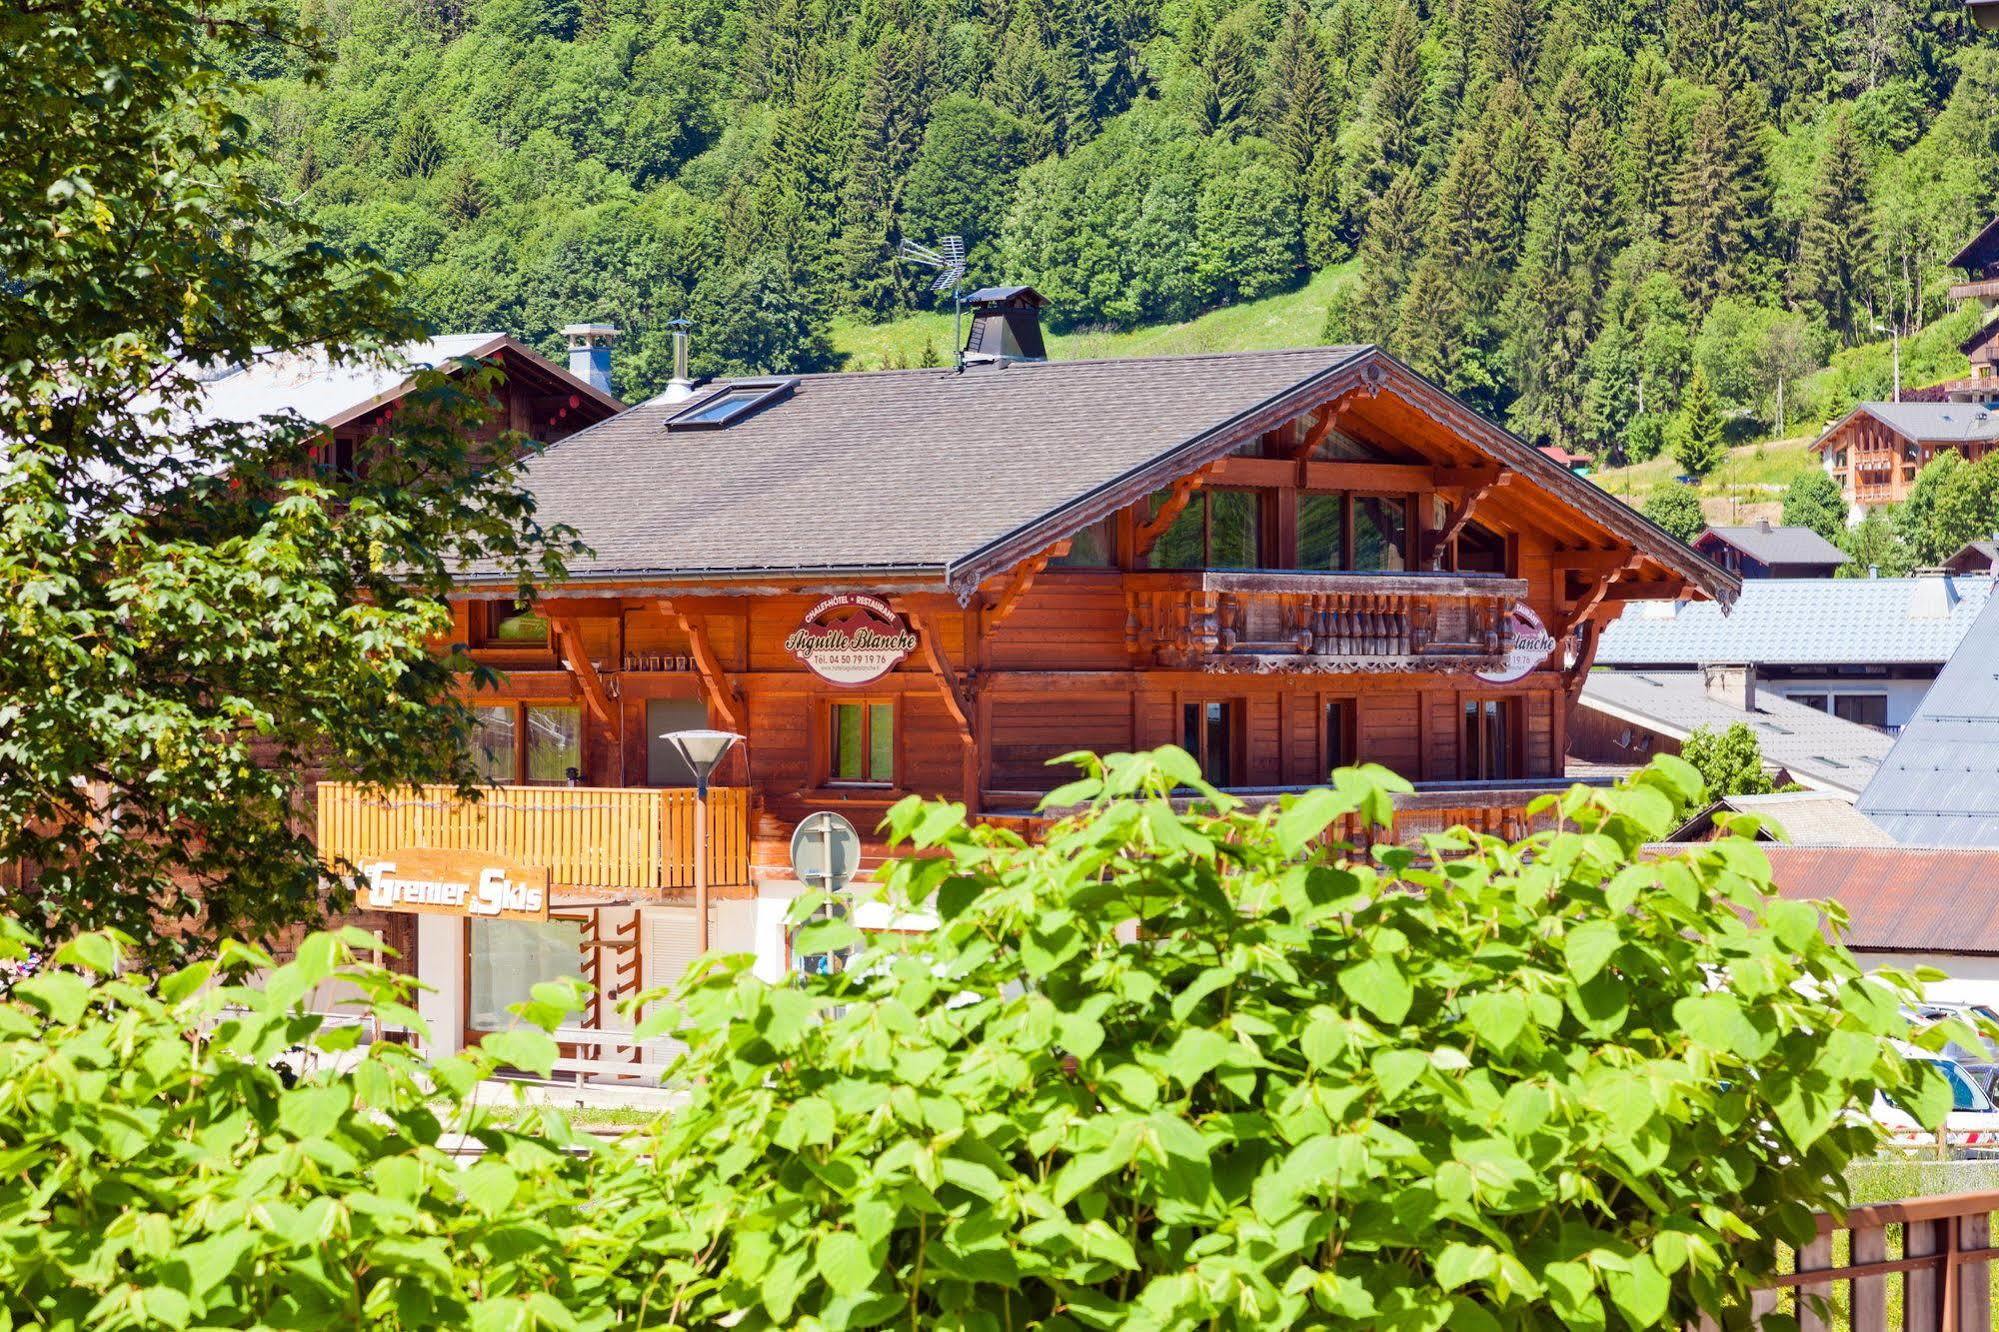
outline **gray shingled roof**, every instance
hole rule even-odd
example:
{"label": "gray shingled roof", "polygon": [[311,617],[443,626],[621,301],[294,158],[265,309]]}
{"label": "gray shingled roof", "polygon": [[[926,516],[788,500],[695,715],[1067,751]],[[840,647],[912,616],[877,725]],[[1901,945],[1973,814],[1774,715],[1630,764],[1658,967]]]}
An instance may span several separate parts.
{"label": "gray shingled roof", "polygon": [[1870,414],[1906,438],[1918,441],[1953,442],[1999,440],[1999,415],[1980,403],[1936,402],[1905,402],[1870,402],[1859,405],[1849,416],[1861,412]]}
{"label": "gray shingled roof", "polygon": [[1730,613],[1711,602],[1652,602],[1631,606],[1605,630],[1595,662],[1602,667],[1688,667],[1713,663],[1788,665],[1880,664],[1940,664],[1948,660],[1990,597],[1994,581],[1987,575],[1870,579],[1777,578],[1748,580]]}
{"label": "gray shingled roof", "polygon": [[1886,734],[1759,689],[1753,713],[1708,696],[1701,671],[1659,672],[1594,671],[1586,678],[1581,695],[1581,705],[1610,716],[1637,722],[1680,740],[1698,725],[1721,729],[1738,722],[1751,726],[1766,761],[1787,770],[1799,783],[1816,789],[1858,794],[1894,743]]}
{"label": "gray shingled roof", "polygon": [[[1706,825],[1714,815],[1724,810],[1755,816],[1793,846],[1867,846],[1894,845],[1892,837],[1856,808],[1849,798],[1821,791],[1802,791],[1727,796],[1710,805],[1687,826]],[[1671,840],[1684,840],[1678,833]]]}
{"label": "gray shingled roof", "polygon": [[1846,563],[1846,554],[1812,529],[1800,526],[1780,526],[1757,524],[1740,526],[1710,526],[1694,543],[1697,547],[1709,534],[1765,565],[1794,564],[1815,564],[1837,566]]}
{"label": "gray shingled roof", "polygon": [[1999,846],[1999,606],[1988,604],[1937,678],[1857,805],[1902,844],[1928,846]]}

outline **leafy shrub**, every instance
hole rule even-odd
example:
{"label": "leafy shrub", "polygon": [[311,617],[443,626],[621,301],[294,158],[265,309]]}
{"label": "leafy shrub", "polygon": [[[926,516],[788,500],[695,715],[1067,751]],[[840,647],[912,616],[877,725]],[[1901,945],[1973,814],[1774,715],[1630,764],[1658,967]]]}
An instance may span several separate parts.
{"label": "leafy shrub", "polygon": [[[1677,1326],[1700,1308],[1742,1310],[1745,1285],[1840,1195],[1842,1167],[1877,1135],[1847,1111],[1886,1085],[1934,1123],[1949,1097],[1937,1078],[1921,1085],[1881,1038],[1900,1031],[1894,993],[1864,982],[1808,904],[1766,903],[1767,865],[1746,839],[1639,859],[1699,791],[1687,765],[1662,759],[1625,789],[1563,796],[1558,827],[1517,846],[1459,835],[1431,843],[1447,860],[1382,849],[1373,865],[1322,843],[1340,821],[1386,815],[1396,779],[1374,768],[1257,813],[1207,789],[1185,753],[1096,759],[1057,799],[1084,805],[1038,846],[966,824],[959,806],[905,802],[891,813],[894,832],[922,854],[893,868],[885,898],[935,910],[935,932],[872,940],[841,974],[770,985],[741,958],[711,958],[644,1028],[686,1034],[688,1103],[629,1141],[584,1142],[552,1111],[503,1130],[475,1108],[475,1084],[500,1062],[546,1071],[580,985],[544,984],[486,1049],[433,1063],[299,1011],[310,987],[338,975],[388,1021],[420,1029],[405,979],[352,963],[348,936],[315,936],[256,988],[205,962],[157,980],[115,975],[111,940],[85,935],[0,1001],[0,1327],[619,1328],[1537,1327]],[[833,920],[801,928],[799,949],[830,952],[867,942]],[[291,1086],[275,1065],[298,1046],[329,1060]],[[460,1129],[486,1149],[468,1165],[445,1152]],[[230,966],[269,961],[231,945]]]}
{"label": "leafy shrub", "polygon": [[[1559,825],[1519,846],[1458,835],[1431,843],[1447,861],[1384,849],[1374,866],[1317,849],[1337,819],[1385,813],[1398,780],[1378,769],[1336,772],[1335,785],[1253,813],[1208,789],[1183,752],[1098,759],[1053,801],[1085,804],[1037,846],[965,823],[960,807],[904,801],[889,823],[920,855],[895,867],[885,895],[904,910],[934,901],[935,932],[873,940],[844,974],[773,988],[739,961],[711,968],[684,998],[692,1099],[658,1131],[665,1223],[643,1239],[701,1325],[855,1327],[1654,1327],[1746,1306],[1748,1283],[1840,1196],[1842,1168],[1877,1138],[1848,1108],[1911,1075],[1881,1039],[1900,1026],[1891,991],[1865,982],[1809,904],[1768,900],[1768,864],[1748,841],[1720,841],[1649,862],[1640,856],[1701,793],[1687,764],[1660,759],[1625,789],[1562,796]],[[802,930],[801,951],[834,951],[864,942],[843,921]],[[1201,790],[1208,808],[1176,809],[1172,791]]]}
{"label": "leafy shrub", "polygon": [[1696,489],[1673,480],[1658,485],[1647,498],[1642,508],[1643,515],[1677,539],[1690,543],[1705,529],[1706,522]]}

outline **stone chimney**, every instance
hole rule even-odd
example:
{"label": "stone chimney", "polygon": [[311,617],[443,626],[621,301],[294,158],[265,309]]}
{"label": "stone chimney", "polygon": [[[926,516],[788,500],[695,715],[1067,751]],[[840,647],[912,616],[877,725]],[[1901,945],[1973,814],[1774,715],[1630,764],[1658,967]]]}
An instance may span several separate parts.
{"label": "stone chimney", "polygon": [[1746,713],[1756,711],[1756,670],[1753,664],[1707,664],[1702,666],[1705,692],[1709,698]]}
{"label": "stone chimney", "polygon": [[567,326],[561,330],[567,341],[570,373],[606,394],[612,393],[611,348],[619,333],[615,326],[601,323],[586,323]]}

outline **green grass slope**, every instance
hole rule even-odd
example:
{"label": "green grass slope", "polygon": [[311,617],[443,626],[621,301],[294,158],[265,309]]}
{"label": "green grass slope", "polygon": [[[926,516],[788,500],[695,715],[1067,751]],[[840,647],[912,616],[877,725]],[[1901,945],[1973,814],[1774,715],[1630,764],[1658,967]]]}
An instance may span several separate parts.
{"label": "green grass slope", "polygon": [[[1115,331],[1078,331],[1048,336],[1050,358],[1070,360],[1289,348],[1319,345],[1328,304],[1336,290],[1356,276],[1351,262],[1317,272],[1304,286],[1272,297],[1212,310],[1190,321]],[[953,348],[953,317],[947,313],[915,315],[879,325],[845,321],[835,324],[832,337],[848,371],[949,364]]]}

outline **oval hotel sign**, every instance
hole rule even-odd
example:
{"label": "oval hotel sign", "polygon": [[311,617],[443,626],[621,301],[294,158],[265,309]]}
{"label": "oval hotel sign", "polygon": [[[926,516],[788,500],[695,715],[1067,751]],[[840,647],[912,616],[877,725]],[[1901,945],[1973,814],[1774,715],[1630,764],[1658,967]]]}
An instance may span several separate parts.
{"label": "oval hotel sign", "polygon": [[817,604],[786,640],[785,649],[823,679],[838,685],[859,686],[878,680],[906,659],[918,647],[918,637],[882,599],[862,594],[843,594],[829,597]]}
{"label": "oval hotel sign", "polygon": [[1513,608],[1510,619],[1511,645],[1502,665],[1498,670],[1477,672],[1477,678],[1495,684],[1510,683],[1523,678],[1542,664],[1555,651],[1555,641],[1535,611],[1526,602],[1518,602]]}

